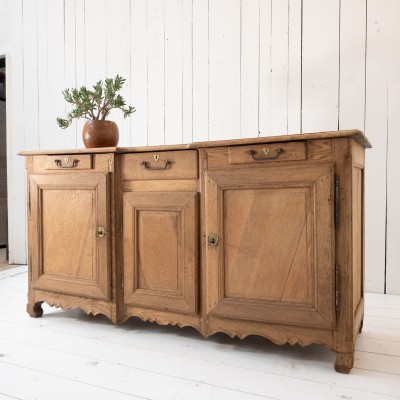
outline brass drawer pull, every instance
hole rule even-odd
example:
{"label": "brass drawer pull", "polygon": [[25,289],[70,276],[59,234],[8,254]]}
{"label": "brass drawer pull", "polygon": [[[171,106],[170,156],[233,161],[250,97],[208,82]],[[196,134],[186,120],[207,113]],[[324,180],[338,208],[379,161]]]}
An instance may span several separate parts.
{"label": "brass drawer pull", "polygon": [[64,160],[65,164],[63,165],[61,160],[58,159],[54,160],[55,164],[60,168],[72,168],[76,167],[79,161],[78,159],[74,159],[71,165],[68,164],[69,160],[68,157]]}
{"label": "brass drawer pull", "polygon": [[[253,159],[253,160],[258,161],[273,160],[278,158],[281,154],[285,152],[286,151],[282,148],[279,148],[275,150],[276,155],[275,156],[265,157],[257,157],[257,152],[253,150],[249,150],[245,152],[250,155]],[[269,151],[270,153],[270,149],[269,147],[265,147],[263,150],[264,154],[268,155]]]}
{"label": "brass drawer pull", "polygon": [[145,169],[150,170],[163,170],[167,169],[168,165],[171,165],[172,163],[172,162],[168,160],[164,160],[166,161],[163,161],[164,165],[160,167],[157,167],[151,166],[149,162],[147,161],[143,161],[142,164]]}

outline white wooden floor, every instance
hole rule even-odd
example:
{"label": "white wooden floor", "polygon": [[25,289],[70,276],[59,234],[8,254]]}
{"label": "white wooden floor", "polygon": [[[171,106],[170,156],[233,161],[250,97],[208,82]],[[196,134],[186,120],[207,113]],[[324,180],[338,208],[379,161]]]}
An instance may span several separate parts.
{"label": "white wooden floor", "polygon": [[184,329],[168,326],[164,327],[134,319],[118,327],[112,325],[105,317],[88,317],[79,310],[64,311],[44,306],[44,318],[32,319],[25,313],[27,277],[26,267],[0,272],[0,399],[78,400],[107,399],[201,400],[322,399],[360,399],[365,400],[400,399],[400,296],[366,294],[366,315],[363,333],[357,338],[355,367],[349,375],[338,374],[333,370],[334,353],[316,344],[305,348],[298,346],[277,346],[262,338],[252,337],[242,340],[229,338],[221,334],[205,340],[191,328]]}

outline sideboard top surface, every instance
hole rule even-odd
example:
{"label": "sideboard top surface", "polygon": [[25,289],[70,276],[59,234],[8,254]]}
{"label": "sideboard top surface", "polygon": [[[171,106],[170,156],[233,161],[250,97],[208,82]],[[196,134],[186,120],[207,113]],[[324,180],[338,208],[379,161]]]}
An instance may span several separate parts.
{"label": "sideboard top surface", "polygon": [[351,138],[365,148],[372,148],[371,144],[361,130],[340,130],[338,131],[333,131],[275,136],[238,139],[212,141],[200,142],[196,142],[188,144],[165,145],[136,147],[115,147],[99,148],[77,149],[72,149],[25,151],[18,152],[18,155],[29,156],[29,155],[72,154],[99,153],[130,153],[152,151],[181,150],[207,148],[225,146],[231,146],[247,144],[251,144],[281,142],[339,138]]}

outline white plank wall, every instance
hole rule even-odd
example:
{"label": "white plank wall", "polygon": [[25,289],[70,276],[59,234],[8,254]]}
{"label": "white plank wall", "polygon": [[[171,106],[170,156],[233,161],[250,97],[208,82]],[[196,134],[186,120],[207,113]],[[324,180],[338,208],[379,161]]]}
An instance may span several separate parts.
{"label": "white plank wall", "polygon": [[208,48],[209,42],[209,1],[193,0],[193,43],[196,43],[196,46],[192,46],[193,59],[192,69],[193,73],[192,90],[192,105],[193,112],[192,119],[193,123],[192,127],[193,137],[193,141],[207,141],[209,138],[209,109],[208,105],[209,95],[209,52]]}
{"label": "white plank wall", "polygon": [[[240,138],[240,121],[241,117],[240,88],[241,65],[240,61],[241,11],[241,0],[209,0],[209,102],[208,106],[209,110],[209,140],[217,139]],[[229,17],[226,16],[229,9]]]}
{"label": "white plank wall", "polygon": [[259,100],[259,116],[258,120],[259,128],[259,136],[271,136],[271,51],[272,39],[271,35],[272,29],[272,0],[260,1],[259,21],[260,25],[259,54],[259,92],[258,96]]}
{"label": "white plank wall", "polygon": [[[75,17],[77,9],[75,0],[64,3],[64,58],[65,62],[64,71],[64,83],[62,90],[66,88],[77,87],[76,71],[77,57],[76,44],[77,22]],[[72,124],[66,130],[64,137],[64,144],[66,148],[75,148],[78,146],[79,140],[77,129],[77,121],[73,120]],[[61,114],[58,116],[65,115],[69,111],[66,102],[63,102],[64,107]]]}
{"label": "white plank wall", "polygon": [[302,132],[308,132],[332,130],[338,129],[338,117],[339,59],[339,0],[303,0],[303,31],[302,54]]}
{"label": "white plank wall", "polygon": [[288,0],[272,1],[271,14],[271,47],[270,51],[271,57],[271,68],[270,83],[271,97],[270,130],[271,134],[287,134],[288,108],[288,83],[289,77],[288,46],[289,42],[288,38],[289,30],[289,25]]}
{"label": "white plank wall", "polygon": [[[105,5],[106,31],[106,72],[104,76],[110,77],[114,77],[118,74],[125,77],[127,79],[129,76],[129,70],[125,69],[123,72],[123,57],[124,53],[122,50],[122,30],[121,28],[123,23],[122,10],[122,0],[106,0]],[[123,146],[126,140],[126,133],[130,134],[130,129],[126,129],[124,118],[122,113],[117,110],[112,110],[108,119],[115,121],[119,128],[120,134],[120,145]],[[124,92],[123,93],[125,99],[130,99],[129,82],[126,82],[123,88]],[[126,38],[130,38],[128,34]],[[129,145],[129,138],[128,140],[128,147]]]}
{"label": "white plank wall", "polygon": [[183,7],[182,0],[165,0],[165,36],[164,40],[165,56],[165,101],[164,112],[165,117],[164,137],[165,135],[164,144],[173,144],[182,141],[183,133],[183,54]]}
{"label": "white plank wall", "polygon": [[132,47],[131,54],[131,63],[132,67],[130,72],[131,86],[131,101],[137,110],[132,118],[128,118],[131,122],[130,143],[133,146],[144,146],[148,144],[148,88],[147,84],[148,80],[148,55],[146,35],[147,29],[147,11],[146,2],[141,0],[132,0],[130,4],[131,12],[131,20],[130,24],[131,30],[130,42]]}
{"label": "white plank wall", "polygon": [[388,93],[387,97],[388,105],[388,131],[387,170],[387,247],[386,280],[386,288],[388,293],[396,294],[400,294],[400,223],[400,187],[399,182],[400,160],[398,149],[400,149],[400,137],[399,133],[400,123],[400,48],[399,40],[400,36],[400,25],[398,21],[400,14],[400,1],[395,2],[393,1],[389,4],[388,15],[388,48],[393,50],[388,52]]}
{"label": "white plank wall", "polygon": [[241,57],[240,62],[240,137],[257,137],[259,134],[258,118],[259,112],[259,71],[260,65],[259,61],[260,47],[260,23],[259,19],[260,13],[260,0],[242,0],[241,17],[241,22],[240,53]]}
{"label": "white plank wall", "polygon": [[287,129],[288,133],[297,132],[301,132],[302,88],[302,4],[302,0],[289,0],[288,7],[288,65],[287,88]]}
{"label": "white plank wall", "polygon": [[128,79],[122,92],[127,102],[138,109],[131,118],[125,119],[116,111],[111,116],[119,125],[121,146],[150,145],[354,128],[364,129],[374,147],[367,151],[366,188],[366,290],[393,293],[400,293],[400,204],[399,173],[400,85],[400,33],[398,23],[400,12],[399,0],[78,0],[0,0],[1,20],[7,20],[0,28],[0,54],[9,53],[8,133],[10,184],[10,261],[26,263],[26,251],[24,207],[25,199],[23,160],[15,155],[17,151],[25,149],[82,147],[81,130],[84,121],[76,121],[65,133],[56,126],[55,117],[63,115],[69,110],[61,95],[62,89],[86,84],[90,86],[99,80],[119,74]]}
{"label": "white plank wall", "polygon": [[387,40],[387,24],[388,8],[390,0],[369,0],[368,4],[367,17],[367,52],[366,75],[366,110],[365,131],[374,147],[373,151],[367,152],[366,157],[367,168],[365,188],[366,194],[366,209],[372,211],[366,214],[366,260],[369,267],[366,271],[366,287],[375,292],[385,292],[386,242],[386,208],[387,180],[386,171],[387,167],[386,158],[387,154],[388,114],[387,102],[388,86],[388,73],[387,56],[389,52]]}

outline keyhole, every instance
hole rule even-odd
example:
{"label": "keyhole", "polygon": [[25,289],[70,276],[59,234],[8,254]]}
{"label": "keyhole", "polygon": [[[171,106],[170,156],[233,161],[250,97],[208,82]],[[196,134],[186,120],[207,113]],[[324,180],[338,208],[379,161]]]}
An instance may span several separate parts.
{"label": "keyhole", "polygon": [[99,227],[96,232],[96,236],[100,238],[104,237],[105,235],[105,229],[103,227]]}
{"label": "keyhole", "polygon": [[210,234],[208,237],[208,245],[211,246],[217,246],[219,239],[217,235],[215,234]]}

